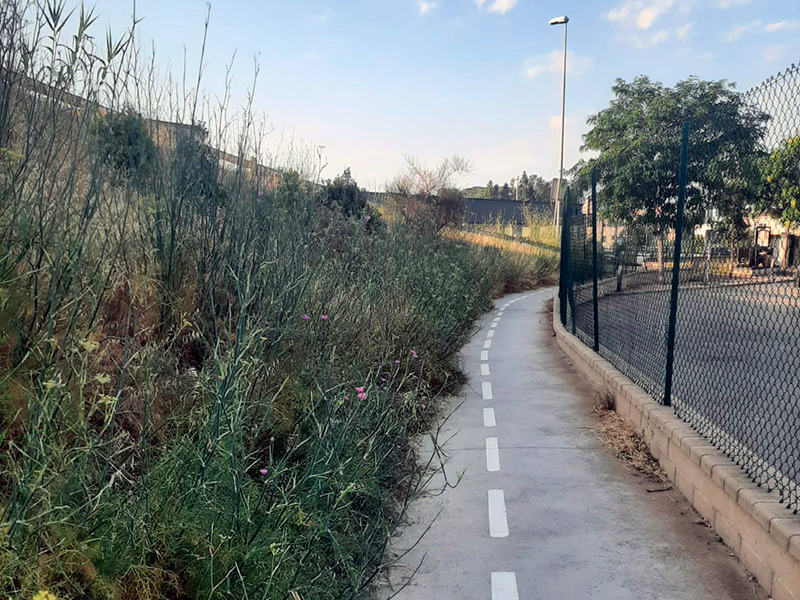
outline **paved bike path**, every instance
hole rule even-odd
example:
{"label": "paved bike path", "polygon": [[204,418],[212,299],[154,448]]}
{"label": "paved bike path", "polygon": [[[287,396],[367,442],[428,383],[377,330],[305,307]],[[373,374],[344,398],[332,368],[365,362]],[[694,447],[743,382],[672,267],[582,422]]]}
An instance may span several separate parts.
{"label": "paved bike path", "polygon": [[[506,296],[482,321],[480,330],[462,351],[462,364],[470,380],[459,397],[453,400],[449,417],[438,439],[446,443],[446,477],[458,487],[414,501],[408,513],[409,521],[391,545],[395,556],[410,548],[377,591],[380,598],[396,597],[400,600],[483,600],[576,599],[753,600],[757,593],[744,570],[705,526],[695,524],[696,516],[677,492],[652,493],[599,443],[592,430],[595,420],[591,414],[592,390],[557,349],[544,307],[552,290]],[[432,491],[445,480],[441,473],[430,484]],[[407,575],[416,570],[409,584]]]}

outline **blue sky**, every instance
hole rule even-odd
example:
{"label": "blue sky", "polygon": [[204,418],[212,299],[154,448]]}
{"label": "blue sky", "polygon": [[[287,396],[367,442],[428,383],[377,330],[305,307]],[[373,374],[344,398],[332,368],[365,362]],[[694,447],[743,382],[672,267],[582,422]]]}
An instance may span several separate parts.
{"label": "blue sky", "polygon": [[[324,148],[329,163],[323,175],[331,177],[349,165],[360,184],[378,189],[404,165],[404,154],[431,163],[454,153],[470,159],[474,171],[457,182],[465,186],[509,179],[524,170],[550,178],[557,174],[562,29],[547,25],[548,18],[569,14],[569,69],[567,96],[566,165],[576,162],[587,115],[606,107],[614,80],[644,74],[670,85],[690,74],[709,79],[728,78],[744,90],[800,59],[800,0],[217,0],[212,6],[204,85],[211,92],[222,93],[226,67],[235,51],[233,103],[242,103],[252,77],[252,58],[258,54],[261,69],[253,107],[275,127],[266,145],[276,147],[289,136]],[[206,6],[204,0],[136,0],[141,41],[156,43],[158,64],[180,71],[185,48],[190,71],[196,70]],[[101,20],[119,32],[131,12],[131,3],[120,0],[96,0]]]}

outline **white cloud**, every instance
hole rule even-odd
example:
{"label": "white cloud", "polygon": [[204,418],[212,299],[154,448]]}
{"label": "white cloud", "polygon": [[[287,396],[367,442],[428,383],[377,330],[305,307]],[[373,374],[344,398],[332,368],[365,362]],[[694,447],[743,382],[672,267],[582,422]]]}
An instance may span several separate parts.
{"label": "white cloud", "polygon": [[725,34],[724,39],[728,42],[732,42],[737,40],[741,38],[747,31],[760,27],[762,23],[761,20],[756,20],[744,25],[737,25],[731,30]]}
{"label": "white cloud", "polygon": [[514,8],[517,4],[517,0],[495,0],[489,7],[489,12],[500,14],[504,14]]}
{"label": "white cloud", "polygon": [[663,29],[649,34],[632,34],[626,38],[631,43],[638,49],[644,49],[651,48],[671,38],[671,34],[669,30]]}
{"label": "white cloud", "polygon": [[[548,73],[561,73],[563,66],[563,55],[561,51],[555,50],[548,54],[527,61],[529,65],[525,70],[527,78],[534,79],[541,75]],[[586,72],[591,66],[593,61],[590,57],[576,54],[568,50],[567,57],[567,66],[568,74],[575,76],[579,76]]]}
{"label": "white cloud", "polygon": [[[492,13],[501,14],[501,15],[506,13],[513,9],[519,0],[490,0],[490,4],[488,6],[488,11]],[[474,0],[479,9],[483,8],[487,0]]]}
{"label": "white cloud", "polygon": [[315,17],[315,21],[320,23],[324,23],[328,22],[334,13],[332,9],[328,8],[323,11],[323,12],[319,14]]}
{"label": "white cloud", "polygon": [[719,0],[717,4],[719,8],[724,9],[728,9],[737,6],[741,6],[751,4],[754,0]]}
{"label": "white cloud", "polygon": [[786,47],[778,45],[774,45],[766,49],[763,56],[764,61],[769,62],[773,62],[781,59],[784,55]]}
{"label": "white cloud", "polygon": [[675,30],[675,35],[676,39],[683,40],[688,39],[690,31],[694,24],[695,23],[689,22]]}
{"label": "white cloud", "polygon": [[681,12],[688,13],[691,9],[692,0],[623,0],[621,4],[607,13],[606,18],[610,21],[632,28],[643,30],[650,29],[659,18],[671,11],[675,7],[679,8]]}
{"label": "white cloud", "polygon": [[417,2],[418,8],[418,14],[421,16],[427,15],[436,8],[437,4],[434,2],[430,2],[421,0]]}
{"label": "white cloud", "polygon": [[797,29],[800,25],[800,20],[785,20],[778,22],[767,24],[764,29],[766,33],[773,33],[777,32]]}

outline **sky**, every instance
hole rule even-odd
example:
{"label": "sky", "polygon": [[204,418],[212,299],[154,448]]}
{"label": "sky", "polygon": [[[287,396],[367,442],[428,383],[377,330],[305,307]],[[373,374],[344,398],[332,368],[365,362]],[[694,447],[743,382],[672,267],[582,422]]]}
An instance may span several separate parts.
{"label": "sky", "polygon": [[[285,148],[289,138],[320,150],[327,164],[322,176],[331,178],[348,166],[361,186],[380,190],[405,164],[406,156],[431,165],[455,153],[471,161],[471,172],[458,178],[457,185],[485,185],[487,181],[504,182],[526,170],[549,179],[557,176],[560,123],[562,26],[548,26],[550,17],[569,15],[565,164],[568,168],[580,158],[581,135],[587,130],[586,117],[608,105],[615,78],[631,79],[642,73],[669,86],[691,74],[706,79],[728,79],[743,91],[800,60],[800,0],[213,0],[204,65],[203,87],[211,94],[221,95],[232,56],[232,104],[243,104],[252,82],[254,56],[261,65],[252,107],[270,123],[267,148]],[[135,0],[139,37],[144,46],[156,45],[156,61],[161,68],[181,72],[185,54],[189,72],[197,72],[207,6],[205,0]],[[119,32],[128,24],[132,10],[131,0],[95,0],[100,24]]]}

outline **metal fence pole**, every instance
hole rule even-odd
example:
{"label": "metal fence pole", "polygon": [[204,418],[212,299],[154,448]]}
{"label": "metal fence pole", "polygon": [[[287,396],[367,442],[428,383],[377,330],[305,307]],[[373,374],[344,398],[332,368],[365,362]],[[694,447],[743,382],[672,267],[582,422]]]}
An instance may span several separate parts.
{"label": "metal fence pole", "polygon": [[598,278],[597,229],[597,213],[596,190],[596,171],[592,168],[591,177],[591,199],[592,221],[592,260],[593,282],[593,348],[595,352],[599,352],[599,328],[598,315],[599,311],[598,302]]}
{"label": "metal fence pole", "polygon": [[[566,270],[568,311],[571,318],[571,332],[574,336],[576,332],[575,306],[574,293],[574,284],[572,270],[572,249],[569,226],[567,225],[566,229],[567,239],[567,257]],[[569,212],[570,208],[570,189],[568,186],[565,192],[563,221],[566,223],[570,216]],[[585,227],[583,236],[585,240]]]}
{"label": "metal fence pole", "polygon": [[689,122],[684,122],[682,130],[682,138],[678,194],[676,215],[671,290],[668,327],[665,384],[663,405],[672,406],[672,384],[674,368],[674,354],[680,267],[683,221],[687,174],[688,152],[688,142],[690,126]]}
{"label": "metal fence pole", "polygon": [[561,324],[566,328],[567,324],[567,302],[569,250],[569,230],[568,223],[566,218],[561,218],[561,241],[560,264],[559,295],[559,303]]}

